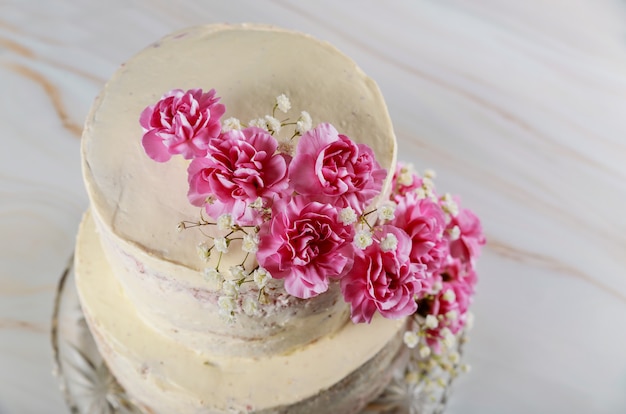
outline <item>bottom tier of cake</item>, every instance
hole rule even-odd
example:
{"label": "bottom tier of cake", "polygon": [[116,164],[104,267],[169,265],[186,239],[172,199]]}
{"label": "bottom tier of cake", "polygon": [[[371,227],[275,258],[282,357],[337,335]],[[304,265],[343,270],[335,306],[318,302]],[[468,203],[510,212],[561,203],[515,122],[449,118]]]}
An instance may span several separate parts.
{"label": "bottom tier of cake", "polygon": [[110,369],[132,399],[147,413],[217,413],[250,412],[302,413],[321,412],[348,413],[357,412],[384,390],[396,370],[407,363],[407,348],[402,344],[405,322],[376,318],[369,324],[347,324],[335,334],[321,339],[289,354],[250,358],[215,358],[210,355],[190,349],[146,326],[138,316],[105,259],[93,221],[88,212],[82,223],[77,242],[76,257],[76,283],[84,314],[101,353]]}

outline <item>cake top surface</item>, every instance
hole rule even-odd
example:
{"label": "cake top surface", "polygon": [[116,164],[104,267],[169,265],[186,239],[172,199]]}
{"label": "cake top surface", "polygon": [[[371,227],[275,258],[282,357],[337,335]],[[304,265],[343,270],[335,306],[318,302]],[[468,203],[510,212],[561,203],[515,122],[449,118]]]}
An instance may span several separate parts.
{"label": "cake top surface", "polygon": [[[97,99],[87,120],[83,138],[84,175],[94,212],[102,225],[107,226],[115,235],[154,256],[194,269],[200,269],[207,265],[198,256],[194,247],[206,238],[201,232],[187,231],[178,233],[176,226],[179,221],[197,218],[201,209],[190,204],[187,198],[187,161],[178,156],[165,163],[157,163],[147,157],[141,143],[142,131],[138,118],[143,109],[157,101],[164,92],[174,89],[215,88],[228,110],[227,116],[235,116],[242,120],[258,118],[268,112],[277,95],[284,93],[291,99],[292,109],[286,116],[296,119],[300,110],[309,111],[314,123],[328,122],[356,142],[369,145],[381,166],[391,172],[395,166],[396,140],[383,98],[376,84],[361,71],[353,61],[328,44],[305,35],[267,26],[246,24],[242,25],[211,25],[192,28],[169,35],[138,54],[121,67],[107,84]],[[389,186],[389,176],[383,190]]]}

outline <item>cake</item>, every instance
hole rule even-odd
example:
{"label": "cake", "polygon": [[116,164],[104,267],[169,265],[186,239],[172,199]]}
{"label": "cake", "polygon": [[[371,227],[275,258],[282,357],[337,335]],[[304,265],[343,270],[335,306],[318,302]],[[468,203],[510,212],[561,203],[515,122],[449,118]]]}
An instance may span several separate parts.
{"label": "cake", "polygon": [[[474,259],[484,241],[477,218],[448,195],[435,194],[431,172],[420,178],[405,166],[396,166],[396,138],[379,87],[349,59],[332,46],[302,34],[263,25],[204,25],[173,33],[143,50],[120,68],[98,96],[87,119],[82,140],[83,174],[90,202],[78,234],[75,263],[77,288],[86,320],[107,365],[134,402],[146,413],[281,413],[358,412],[380,394],[396,374],[431,371],[424,363],[430,353],[456,349],[451,342],[462,333],[475,281]],[[262,178],[247,184],[258,197],[242,195],[234,201],[205,190],[211,183],[206,162],[213,151],[228,153],[242,142],[268,157],[244,179],[257,175]],[[332,143],[353,150],[358,168],[368,167],[350,191],[339,196],[315,185],[305,168],[317,168],[305,152],[332,135]],[[284,236],[279,217],[289,222],[292,212],[300,221],[305,213],[320,218],[322,225],[312,219],[301,232],[329,232],[322,248],[306,237],[307,257],[276,257],[298,235]],[[393,257],[403,276],[383,283],[387,300],[367,292],[372,276],[362,269],[376,265],[371,257]],[[173,125],[172,101],[188,110],[180,133],[189,139],[181,143],[163,131]],[[199,110],[207,110],[199,126],[187,122]],[[413,348],[422,350],[417,358],[410,356]]]}

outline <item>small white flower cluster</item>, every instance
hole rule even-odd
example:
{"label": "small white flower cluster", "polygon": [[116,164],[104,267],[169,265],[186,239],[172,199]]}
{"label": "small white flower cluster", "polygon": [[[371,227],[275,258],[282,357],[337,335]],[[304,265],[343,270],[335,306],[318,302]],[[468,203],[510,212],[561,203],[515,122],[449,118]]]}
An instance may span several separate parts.
{"label": "small white flower cluster", "polygon": [[405,164],[400,168],[399,173],[397,177],[397,183],[403,186],[412,186],[414,177],[415,173],[414,168],[412,164]]}
{"label": "small white flower cluster", "polygon": [[209,267],[204,269],[204,275],[205,279],[208,283],[208,288],[212,291],[218,291],[222,290],[223,284],[225,280],[224,276],[214,267]]}
{"label": "small white flower cluster", "polygon": [[285,94],[282,94],[276,97],[276,106],[281,112],[286,113],[291,109],[291,103],[289,99]]}
{"label": "small white flower cluster", "polygon": [[381,222],[385,222],[394,219],[395,215],[395,210],[397,206],[394,202],[388,201],[381,204],[378,208],[378,217]]}
{"label": "small white flower cluster", "polygon": [[[277,134],[282,130],[285,125],[293,125],[295,131],[293,136],[302,135],[313,128],[312,118],[307,111],[301,111],[298,119],[294,122],[287,122],[288,119],[282,121],[276,117],[276,110],[285,114],[289,112],[292,107],[290,99],[284,93],[276,97],[274,106],[272,110],[272,115],[268,114],[257,118],[251,119],[246,126],[260,128],[271,133],[272,135]],[[231,117],[222,121],[222,132],[226,133],[233,130],[240,130],[244,126],[238,118]],[[279,142],[279,152],[289,154],[293,154],[293,147],[288,144],[290,140]]]}
{"label": "small white flower cluster", "polygon": [[297,121],[296,124],[295,131],[296,129],[297,134],[301,135],[313,128],[312,119],[309,113],[305,111],[301,111],[300,116]]}
{"label": "small white flower cluster", "polygon": [[455,225],[450,229],[448,231],[449,239],[452,241],[458,240],[461,234],[461,231],[459,227]]}
{"label": "small white flower cluster", "polygon": [[264,205],[263,200],[261,197],[257,197],[254,202],[248,205],[248,207],[253,208],[251,209],[259,210],[263,209]]}
{"label": "small white flower cluster", "polygon": [[266,118],[256,118],[249,121],[248,124],[249,127],[256,127],[267,131],[268,129],[267,123],[265,119]]}
{"label": "small white flower cluster", "polygon": [[218,229],[223,230],[231,230],[234,224],[233,217],[229,214],[222,214],[217,220],[217,225]]}
{"label": "small white flower cluster", "polygon": [[432,387],[446,388],[451,380],[461,373],[469,372],[471,366],[461,363],[460,348],[456,345],[467,340],[465,334],[461,334],[459,338],[448,329],[444,327],[440,332],[442,339],[437,347],[429,345],[429,329],[436,329],[440,323],[437,317],[433,315],[414,319],[412,327],[404,333],[403,340],[406,346],[411,350],[409,363],[404,372],[404,383],[410,387],[422,387],[428,392],[434,391]]}
{"label": "small white flower cluster", "polygon": [[417,188],[416,191],[418,198],[428,198],[434,201],[438,201],[435,192],[435,185],[433,179],[435,175],[432,170],[426,170],[432,172],[428,175],[424,175],[422,179],[422,183],[421,187]]}
{"label": "small white flower cluster", "polygon": [[449,289],[442,295],[442,299],[447,302],[454,302],[456,299],[456,295],[454,290],[453,289]]}
{"label": "small white flower cluster", "polygon": [[256,253],[258,250],[259,238],[258,233],[254,232],[250,233],[246,233],[243,238],[242,246],[242,250],[247,253]]}
{"label": "small white flower cluster", "polygon": [[441,198],[440,204],[445,213],[449,214],[450,216],[454,217],[458,214],[459,210],[458,204],[454,200],[450,193],[445,193]]}
{"label": "small white flower cluster", "polygon": [[234,321],[236,308],[237,309],[240,290],[240,280],[236,278],[243,272],[243,266],[234,266],[229,269],[230,277],[229,279],[223,281],[221,291],[222,295],[218,297],[219,314],[224,318],[230,322]]}
{"label": "small white flower cluster", "polygon": [[340,221],[345,225],[350,225],[356,223],[358,219],[358,217],[354,209],[348,206],[340,210],[339,215]]}
{"label": "small white flower cluster", "polygon": [[[379,243],[382,251],[386,252],[396,250],[398,245],[398,239],[394,234],[388,233],[377,239],[374,235],[379,227],[389,221],[395,218],[396,203],[392,201],[387,201],[380,204],[377,209],[363,214],[359,217],[351,207],[342,208],[339,212],[339,219],[345,225],[349,225],[358,223],[356,232],[353,241],[356,247],[363,250],[371,246],[374,242]],[[376,212],[376,224],[371,224],[367,221],[367,217]]]}
{"label": "small white flower cluster", "polygon": [[[217,228],[221,231],[230,233],[225,237],[213,237],[211,246],[206,242],[200,243],[197,247],[197,252],[200,258],[208,262],[211,256],[213,250],[221,254],[228,253],[232,240],[240,238],[242,240],[241,245],[241,249],[248,254],[257,252],[259,242],[258,229],[253,227],[245,229],[237,225],[230,214],[223,214],[216,219],[216,223],[211,223],[204,221],[197,223],[193,223],[194,226],[203,225],[215,224]],[[263,202],[260,197],[253,203],[249,207],[261,210],[263,209]],[[237,233],[243,233],[243,237],[229,237]],[[184,221],[178,225],[185,228]]]}
{"label": "small white flower cluster", "polygon": [[438,327],[439,323],[439,322],[436,316],[430,314],[426,316],[424,325],[429,329],[434,329]]}
{"label": "small white flower cluster", "polygon": [[385,252],[394,251],[397,249],[398,241],[397,237],[392,233],[388,233],[382,238],[381,239],[380,244],[381,250]]}
{"label": "small white flower cluster", "polygon": [[206,243],[199,243],[197,247],[197,253],[199,257],[205,261],[208,261],[210,257],[211,251],[210,246]]}
{"label": "small white flower cluster", "polygon": [[404,333],[403,340],[404,342],[407,347],[412,349],[416,347],[420,340],[418,333],[410,330],[408,330]]}
{"label": "small white flower cluster", "polygon": [[215,249],[220,253],[227,253],[228,251],[229,244],[229,240],[224,237],[217,237],[219,238],[214,238],[213,243]]}
{"label": "small white flower cluster", "polygon": [[264,289],[267,285],[268,281],[271,279],[271,275],[264,268],[260,267],[257,268],[257,269],[253,271],[252,275],[254,283],[256,284],[259,290],[260,290]]}
{"label": "small white flower cluster", "polygon": [[362,228],[356,232],[354,238],[354,242],[357,247],[363,250],[372,245],[373,241],[373,236],[371,232],[368,228]]}
{"label": "small white flower cluster", "polygon": [[280,132],[282,125],[280,121],[276,118],[272,116],[266,114],[265,119],[265,120],[267,127],[272,133],[276,133]]}
{"label": "small white flower cluster", "polygon": [[[211,286],[221,293],[217,302],[220,316],[231,322],[235,321],[235,316],[239,309],[249,316],[257,315],[259,308],[259,300],[262,296],[271,276],[264,268],[258,267],[248,275],[242,265],[231,266],[228,272],[228,278],[226,278],[214,268],[207,268],[204,273]],[[253,282],[259,291],[259,295],[251,295],[249,291],[244,295],[242,292],[242,285],[248,282]]]}
{"label": "small white flower cluster", "polygon": [[222,121],[222,132],[226,133],[227,132],[234,130],[241,130],[242,126],[240,120],[236,118],[231,117]]}

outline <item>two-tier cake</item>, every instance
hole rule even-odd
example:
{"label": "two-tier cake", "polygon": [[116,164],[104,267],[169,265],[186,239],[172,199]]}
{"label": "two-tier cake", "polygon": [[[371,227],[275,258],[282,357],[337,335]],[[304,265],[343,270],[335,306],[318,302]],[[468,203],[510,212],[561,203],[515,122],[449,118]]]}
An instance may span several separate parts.
{"label": "two-tier cake", "polygon": [[[82,147],[84,179],[91,204],[79,231],[76,255],[76,281],[83,311],[107,365],[138,406],[148,413],[357,412],[383,391],[396,371],[422,375],[433,367],[423,361],[447,348],[454,358],[454,342],[464,327],[475,280],[474,260],[483,241],[478,220],[448,195],[436,195],[430,173],[421,178],[396,165],[396,139],[379,87],[348,58],[331,46],[302,34],[261,25],[210,25],[177,32],[148,47],[121,67],[99,95],[85,124]],[[417,358],[409,358],[410,349],[419,350]]]}

